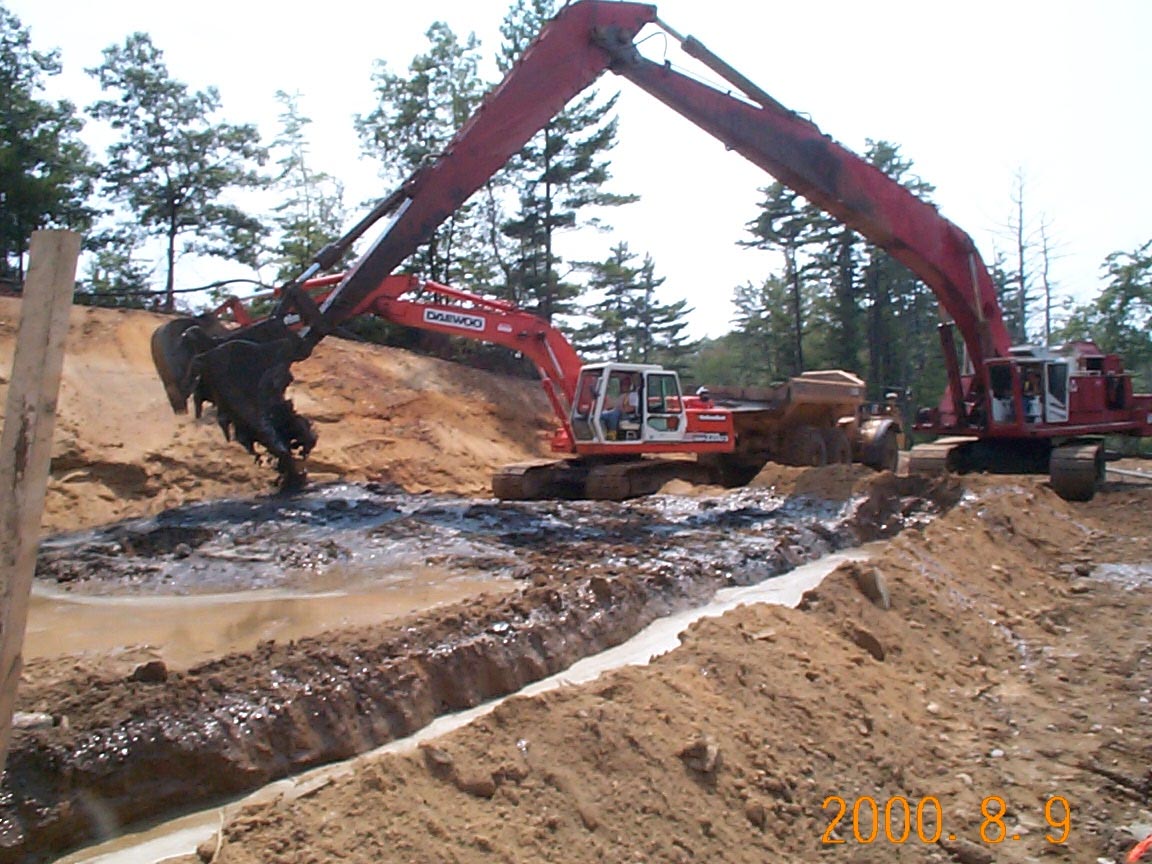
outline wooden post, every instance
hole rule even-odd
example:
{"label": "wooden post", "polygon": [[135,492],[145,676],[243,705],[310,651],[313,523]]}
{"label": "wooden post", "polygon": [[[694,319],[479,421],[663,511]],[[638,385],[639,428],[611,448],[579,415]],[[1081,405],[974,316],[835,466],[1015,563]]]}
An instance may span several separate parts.
{"label": "wooden post", "polygon": [[81,236],[71,231],[37,231],[32,235],[12,372],[7,397],[3,431],[0,437],[0,767],[6,763],[17,689],[23,666],[22,650],[48,476],[53,428]]}

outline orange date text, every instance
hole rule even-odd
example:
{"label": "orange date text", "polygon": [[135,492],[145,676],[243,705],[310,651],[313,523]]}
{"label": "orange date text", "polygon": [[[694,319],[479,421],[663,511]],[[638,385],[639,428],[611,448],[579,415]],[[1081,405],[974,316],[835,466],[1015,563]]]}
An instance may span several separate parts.
{"label": "orange date text", "polygon": [[[862,845],[883,842],[897,845],[912,842],[934,844],[944,839],[951,841],[958,839],[956,833],[948,831],[940,801],[934,795],[915,798],[895,796],[879,800],[869,795],[851,799],[832,794],[824,800],[823,808],[831,819],[821,839],[824,845],[846,844],[849,827],[853,841]],[[1005,820],[1008,813],[1008,803],[999,795],[990,795],[982,799],[979,811],[981,819],[975,836],[967,838],[991,845],[1022,839],[1020,834],[1012,833]],[[1053,796],[1044,801],[1043,816],[1050,830],[1043,836],[1049,844],[1059,845],[1067,842],[1072,826],[1072,807],[1064,796]]]}

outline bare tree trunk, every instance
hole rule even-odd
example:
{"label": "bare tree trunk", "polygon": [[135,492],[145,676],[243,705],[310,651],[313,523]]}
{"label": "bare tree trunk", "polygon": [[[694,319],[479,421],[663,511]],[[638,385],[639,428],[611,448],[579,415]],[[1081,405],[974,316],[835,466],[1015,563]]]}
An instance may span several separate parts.
{"label": "bare tree trunk", "polygon": [[167,241],[167,271],[165,292],[164,311],[173,312],[175,307],[174,300],[174,278],[175,256],[175,245],[177,233],[176,218],[175,212],[173,212],[170,220]]}
{"label": "bare tree trunk", "polygon": [[883,386],[885,358],[889,348],[884,338],[884,319],[888,312],[889,305],[886,286],[882,286],[882,282],[877,264],[873,259],[867,266],[865,272],[865,293],[871,300],[868,316],[868,334],[867,341],[869,357],[868,372],[868,381],[875,393],[879,393]]}
{"label": "bare tree trunk", "polygon": [[553,207],[553,187],[550,179],[551,169],[551,123],[544,128],[545,182],[545,207],[544,220],[545,254],[545,267],[544,278],[546,286],[544,303],[541,308],[543,319],[551,325],[555,312],[555,304],[557,287],[553,277],[554,265],[552,213]]}
{"label": "bare tree trunk", "polygon": [[1018,259],[1017,279],[1018,287],[1017,303],[1018,307],[1017,313],[1018,317],[1016,339],[1018,343],[1027,343],[1027,283],[1028,285],[1026,256],[1027,248],[1024,224],[1024,179],[1022,173],[1018,172],[1016,177],[1017,185],[1014,201],[1016,205],[1016,215],[1015,236]]}
{"label": "bare tree trunk", "polygon": [[841,231],[837,241],[837,304],[841,327],[841,342],[835,353],[837,366],[846,370],[853,370],[857,369],[859,343],[853,249],[854,235],[850,229],[845,228]]}
{"label": "bare tree trunk", "polygon": [[796,260],[796,252],[794,247],[786,247],[785,252],[786,267],[789,284],[792,290],[793,314],[793,326],[795,343],[794,356],[795,369],[793,374],[800,374],[805,370],[802,344],[803,332],[803,312],[800,280]]}
{"label": "bare tree trunk", "polygon": [[1042,250],[1042,268],[1041,275],[1044,298],[1044,346],[1050,346],[1052,326],[1051,316],[1052,302],[1052,287],[1050,281],[1050,273],[1051,253],[1048,235],[1048,226],[1042,221],[1040,227]]}

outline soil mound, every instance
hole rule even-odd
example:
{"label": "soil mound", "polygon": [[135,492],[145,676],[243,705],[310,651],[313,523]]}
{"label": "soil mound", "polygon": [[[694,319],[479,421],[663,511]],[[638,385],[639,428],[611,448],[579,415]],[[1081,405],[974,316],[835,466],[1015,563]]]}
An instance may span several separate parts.
{"label": "soil mound", "polygon": [[[1149,826],[1152,655],[1143,623],[1152,609],[1152,490],[1107,490],[1089,505],[1068,505],[1035,478],[977,478],[961,503],[922,531],[905,532],[864,565],[847,565],[806,596],[798,610],[753,605],[693,626],[680,648],[646,667],[616,671],[589,685],[507,702],[487,717],[412,754],[380,758],[298,800],[274,802],[239,813],[199,860],[222,862],[509,860],[584,862],[617,861],[764,861],[945,862],[1118,861]],[[1143,582],[1112,580],[1106,562],[1143,562]]]}

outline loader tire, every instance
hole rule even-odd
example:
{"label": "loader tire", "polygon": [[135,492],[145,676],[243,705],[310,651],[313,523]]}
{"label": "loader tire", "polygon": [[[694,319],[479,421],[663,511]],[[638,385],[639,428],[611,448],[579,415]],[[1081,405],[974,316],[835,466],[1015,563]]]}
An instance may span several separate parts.
{"label": "loader tire", "polygon": [[875,470],[896,473],[899,462],[899,447],[895,428],[889,428],[882,433],[880,439],[876,441],[869,458],[866,463]]}
{"label": "loader tire", "polygon": [[1105,467],[1103,448],[1099,443],[1074,443],[1052,449],[1050,460],[1050,484],[1060,497],[1068,501],[1083,502],[1090,501],[1095,495],[1098,484],[1104,479]]}

